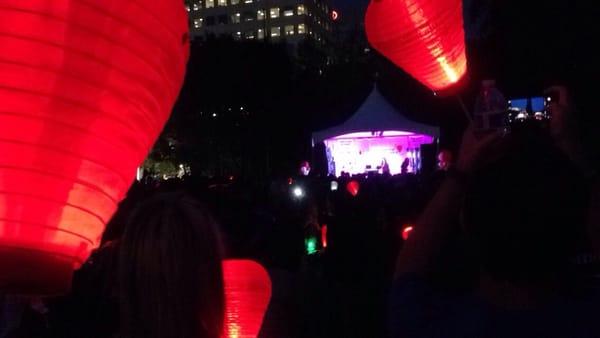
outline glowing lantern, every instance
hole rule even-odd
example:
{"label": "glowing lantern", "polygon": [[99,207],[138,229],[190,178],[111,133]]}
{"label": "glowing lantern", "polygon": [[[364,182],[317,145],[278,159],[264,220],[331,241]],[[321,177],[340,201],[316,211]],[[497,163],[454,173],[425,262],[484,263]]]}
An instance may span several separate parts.
{"label": "glowing lantern", "polygon": [[339,13],[335,10],[333,10],[331,14],[331,17],[333,21],[337,21],[339,18]]}
{"label": "glowing lantern", "polygon": [[321,227],[321,240],[322,246],[323,248],[327,248],[328,244],[327,238],[328,226],[325,224],[324,223]]}
{"label": "glowing lantern", "polygon": [[223,263],[223,271],[225,290],[226,310],[225,317],[224,338],[256,338],[262,325],[263,318],[269,303],[271,295],[271,282],[267,271],[259,264],[253,261],[247,260],[225,260]]}
{"label": "glowing lantern", "polygon": [[373,0],[369,5],[366,16],[366,30],[368,39],[371,45],[382,54],[419,81],[434,91],[445,90],[458,82],[466,74],[467,66],[462,10],[462,0]]}
{"label": "glowing lantern", "polygon": [[413,230],[413,226],[406,226],[402,231],[402,236],[403,240],[407,240],[409,238],[410,234]]}
{"label": "glowing lantern", "polygon": [[305,238],[305,245],[306,253],[309,255],[315,254],[318,252],[317,243],[317,237],[313,236],[308,236],[310,237]]}
{"label": "glowing lantern", "polygon": [[358,195],[360,189],[360,185],[357,181],[351,180],[346,186],[346,190],[354,197]]}
{"label": "glowing lantern", "polygon": [[98,245],[102,231],[135,178],[136,168],[142,163],[168,118],[183,81],[189,50],[187,17],[182,0],[150,0],[144,1],[100,0],[2,0],[0,10],[0,187],[0,291],[45,294],[65,291],[69,286],[73,269],[80,265]]}

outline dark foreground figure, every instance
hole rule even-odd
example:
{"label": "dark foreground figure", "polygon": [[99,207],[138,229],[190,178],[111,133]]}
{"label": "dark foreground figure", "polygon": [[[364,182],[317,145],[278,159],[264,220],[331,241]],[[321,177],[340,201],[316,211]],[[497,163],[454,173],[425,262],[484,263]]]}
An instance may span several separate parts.
{"label": "dark foreground figure", "polygon": [[[584,177],[589,171],[573,159],[573,143],[564,143],[548,130],[534,126],[505,135],[475,136],[472,130],[467,131],[456,168],[452,170],[420,219],[399,257],[392,295],[390,322],[394,337],[600,337],[600,324],[598,317],[600,306],[595,279],[577,264],[577,256],[589,250],[594,241],[594,228],[599,225],[595,219],[597,211],[598,183],[597,175]],[[463,279],[472,283],[472,288],[456,289],[438,277],[444,257],[451,254],[448,244],[461,236],[476,267],[474,276]],[[594,206],[589,206],[590,190]],[[569,137],[563,131],[560,137]]]}

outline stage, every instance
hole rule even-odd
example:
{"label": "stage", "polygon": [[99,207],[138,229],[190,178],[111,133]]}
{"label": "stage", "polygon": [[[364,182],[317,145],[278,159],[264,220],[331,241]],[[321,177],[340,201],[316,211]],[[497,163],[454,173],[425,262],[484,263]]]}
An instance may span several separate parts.
{"label": "stage", "polygon": [[402,111],[391,105],[375,87],[362,105],[350,118],[340,125],[313,133],[313,146],[321,142],[325,145],[328,167],[328,174],[339,176],[344,172],[352,175],[368,173],[388,173],[394,175],[403,172],[402,168],[404,163],[404,173],[414,173],[419,171],[421,164],[421,145],[434,143],[439,134],[439,128],[414,121],[407,118]]}
{"label": "stage", "polygon": [[413,173],[418,171],[420,167],[420,148],[422,144],[429,144],[435,141],[432,136],[402,131],[385,131],[381,132],[360,132],[347,134],[324,140],[327,154],[329,174],[341,176],[342,172],[353,175],[367,173],[382,173],[386,172],[392,175],[403,173],[402,166],[405,161],[405,173]]}

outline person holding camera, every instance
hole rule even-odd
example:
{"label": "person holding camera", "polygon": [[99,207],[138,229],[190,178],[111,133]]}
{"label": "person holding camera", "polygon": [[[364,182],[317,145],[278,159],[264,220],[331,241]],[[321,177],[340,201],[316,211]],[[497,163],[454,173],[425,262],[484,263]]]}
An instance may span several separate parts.
{"label": "person holding camera", "polygon": [[[574,260],[588,241],[599,243],[594,237],[598,230],[598,178],[586,163],[570,121],[572,109],[565,88],[552,88],[559,91],[560,100],[552,106],[553,120],[549,130],[535,126],[508,134],[496,132],[483,136],[477,134],[472,126],[465,133],[457,162],[420,218],[399,256],[391,300],[390,332],[395,337],[600,337],[600,326],[595,317],[600,304],[595,290],[586,288],[580,282]],[[456,293],[433,280],[451,240],[458,235],[465,239],[477,269],[472,289]],[[588,210],[589,185],[585,178],[593,180],[592,204]],[[450,220],[461,219],[460,227]]]}

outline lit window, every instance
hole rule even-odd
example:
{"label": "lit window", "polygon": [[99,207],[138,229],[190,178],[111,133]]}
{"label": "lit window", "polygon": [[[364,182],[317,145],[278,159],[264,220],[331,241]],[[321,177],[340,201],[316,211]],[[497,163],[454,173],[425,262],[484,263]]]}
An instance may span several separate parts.
{"label": "lit window", "polygon": [[239,4],[240,0],[230,0],[231,5],[235,5]]}
{"label": "lit window", "polygon": [[264,39],[264,30],[262,29],[258,29],[257,36],[258,39],[260,40]]}
{"label": "lit window", "polygon": [[294,26],[292,25],[286,25],[284,28],[284,32],[286,36],[294,35]]}
{"label": "lit window", "polygon": [[201,18],[197,19],[194,19],[194,28],[200,28],[202,27],[203,19]]}
{"label": "lit window", "polygon": [[236,13],[232,15],[231,18],[232,23],[240,23],[241,15],[240,13]]}
{"label": "lit window", "polygon": [[227,0],[218,0],[218,5],[221,6],[227,6]]}
{"label": "lit window", "polygon": [[277,7],[270,9],[270,18],[278,18],[280,15],[280,9]]}
{"label": "lit window", "polygon": [[215,0],[205,0],[205,7],[208,8],[213,8],[215,5]]}
{"label": "lit window", "polygon": [[255,38],[255,31],[251,30],[253,31],[249,31],[245,32],[245,39],[252,40],[256,39]]}
{"label": "lit window", "polygon": [[306,28],[305,24],[299,24],[298,27],[298,34],[305,34],[306,32]]}
{"label": "lit window", "polygon": [[290,9],[285,9],[283,13],[283,14],[285,17],[289,17],[294,15],[294,13],[293,9],[289,8]]}
{"label": "lit window", "polygon": [[198,3],[194,3],[192,6],[192,8],[194,11],[198,11],[199,9],[199,5]]}
{"label": "lit window", "polygon": [[272,27],[271,30],[271,37],[279,37],[281,34],[281,28],[279,27]]}
{"label": "lit window", "polygon": [[253,0],[244,0],[244,3],[248,4],[253,2]]}
{"label": "lit window", "polygon": [[258,10],[257,13],[257,19],[260,20],[264,20],[265,18],[265,11],[263,10]]}
{"label": "lit window", "polygon": [[239,32],[239,31],[235,33],[234,38],[239,40],[242,37],[241,32]]}
{"label": "lit window", "polygon": [[304,15],[306,14],[306,10],[304,5],[302,4],[301,4],[297,6],[297,14],[300,15]]}
{"label": "lit window", "polygon": [[245,22],[254,21],[254,13],[252,12],[247,11],[243,13],[243,21]]}

